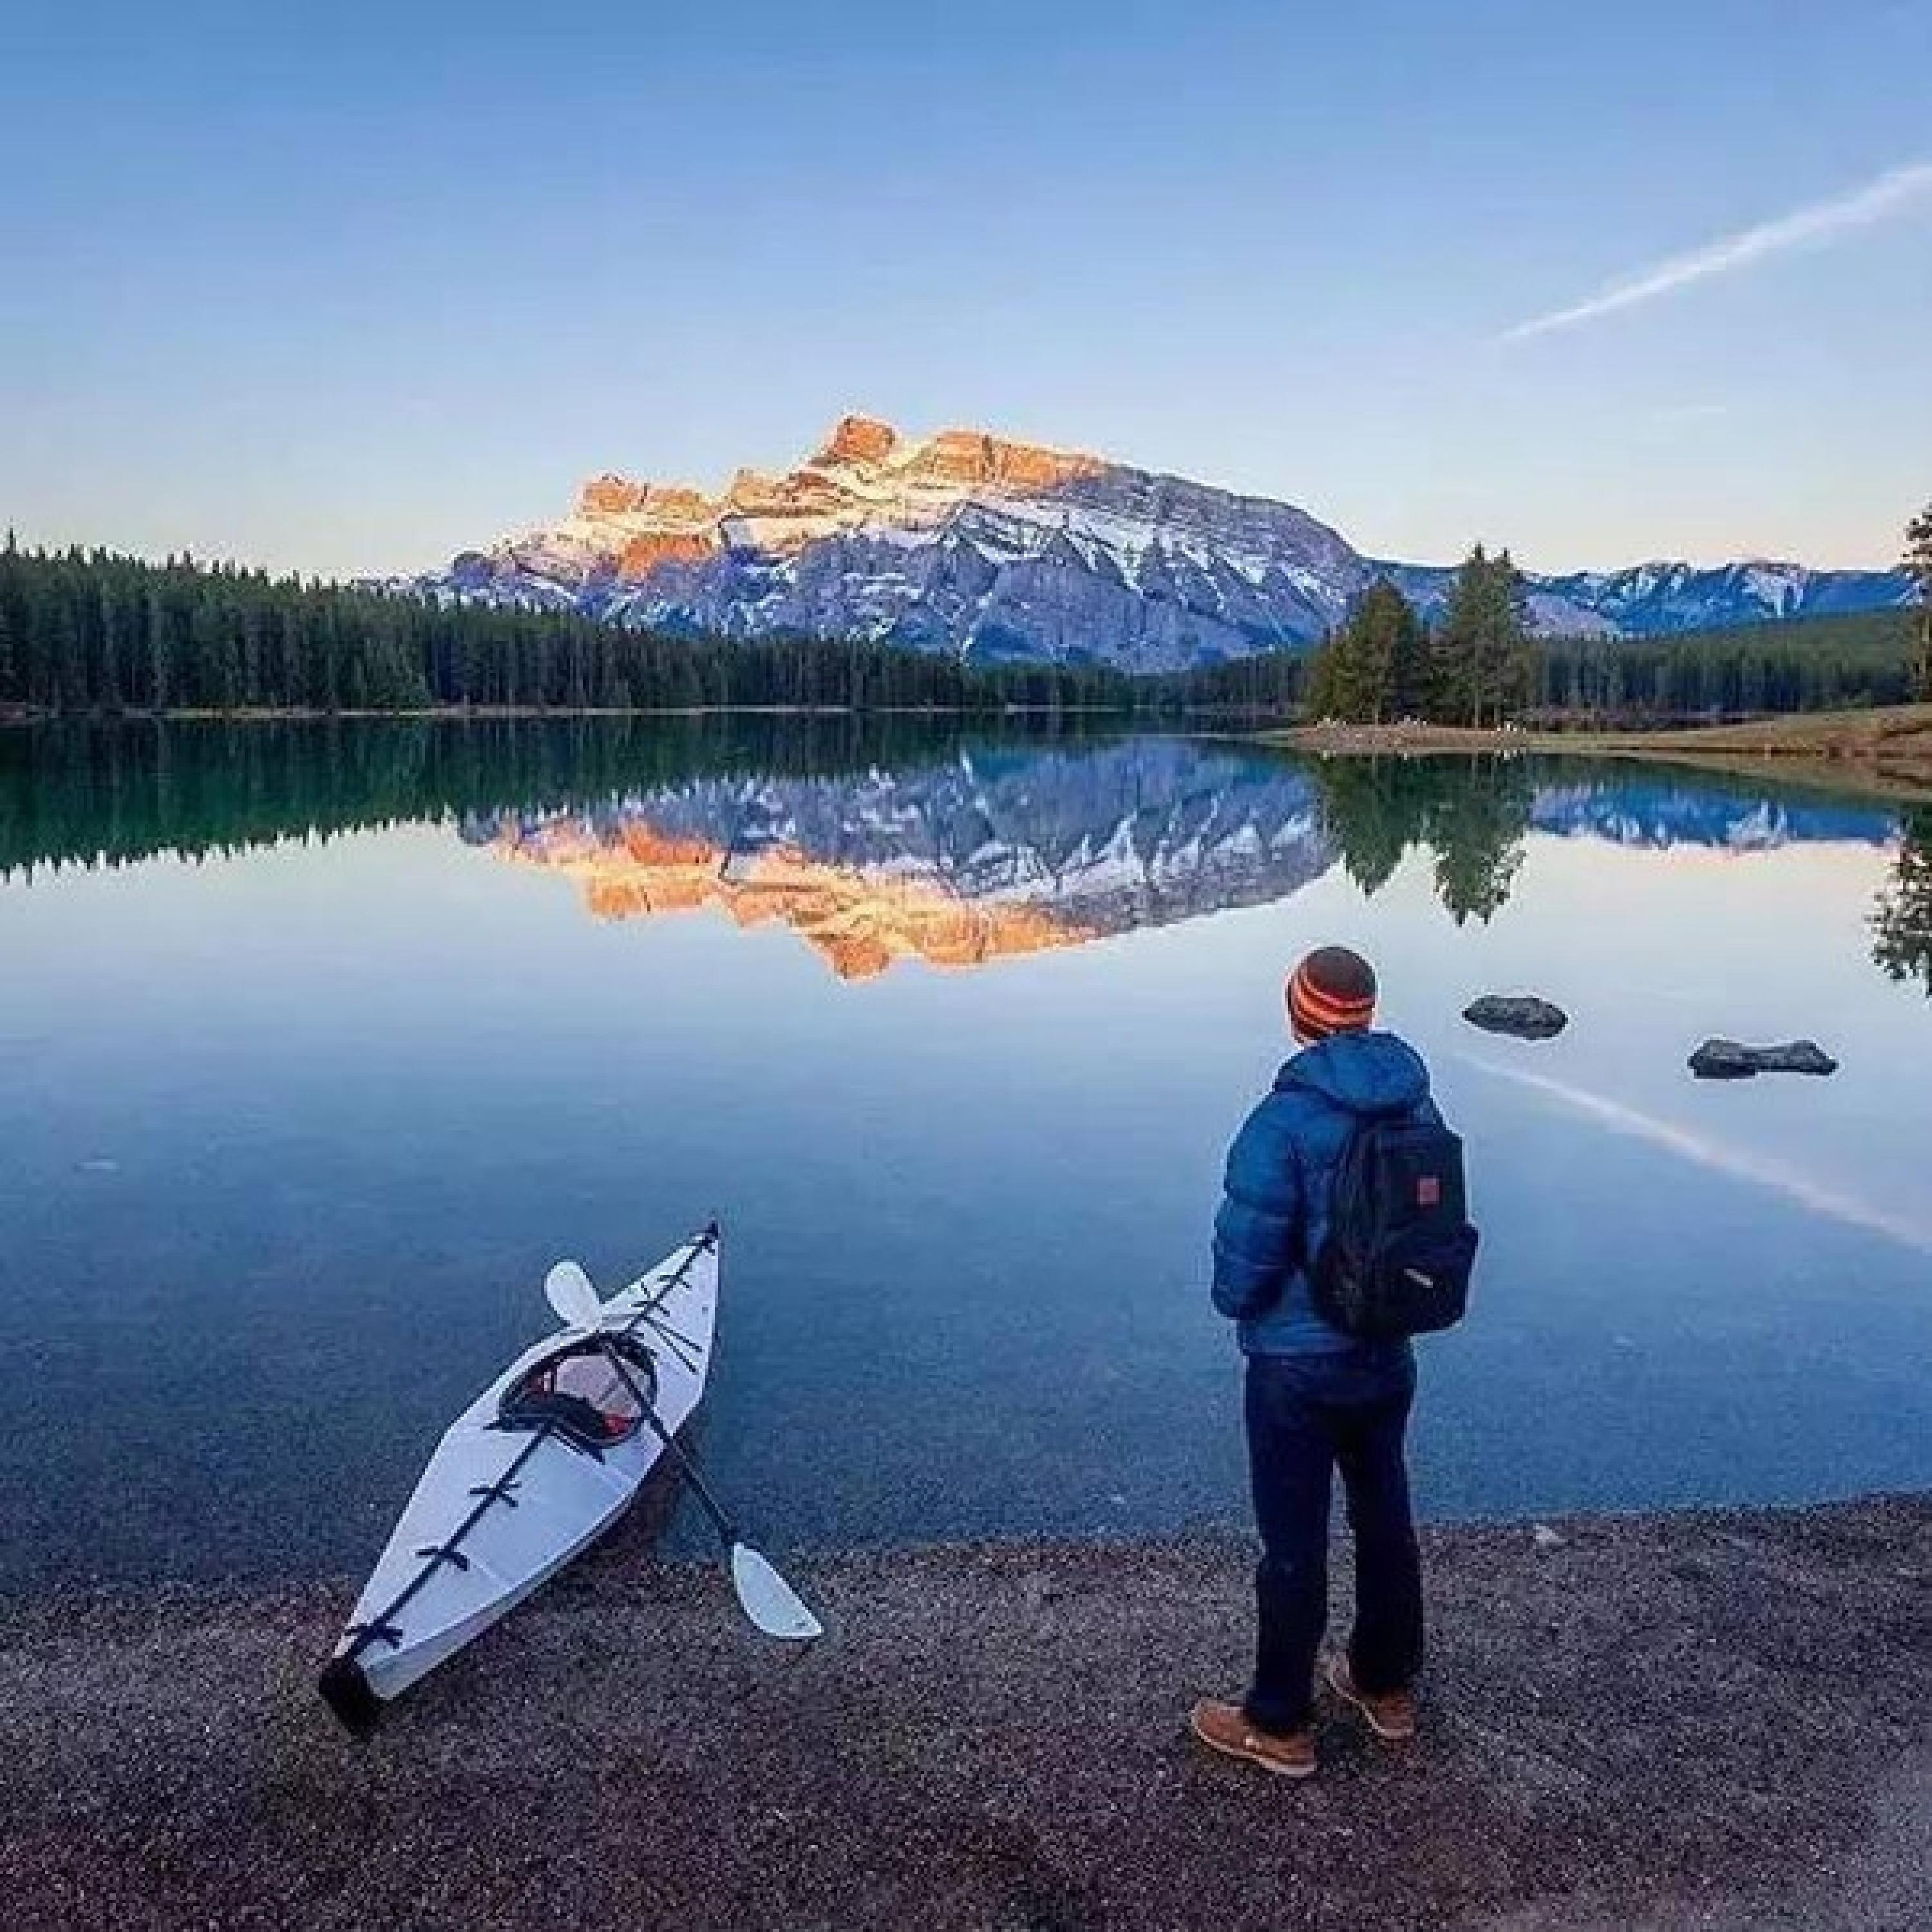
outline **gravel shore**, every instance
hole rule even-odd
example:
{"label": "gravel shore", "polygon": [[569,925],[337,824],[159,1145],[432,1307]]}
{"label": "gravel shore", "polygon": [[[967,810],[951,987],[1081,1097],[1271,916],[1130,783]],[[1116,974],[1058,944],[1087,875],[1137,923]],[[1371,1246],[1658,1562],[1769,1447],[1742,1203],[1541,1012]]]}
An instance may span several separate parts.
{"label": "gravel shore", "polygon": [[920,1928],[1924,1927],[1932,1893],[1932,1499],[1896,1498],[1790,1512],[1711,1513],[1433,1530],[1426,1537],[1435,1632],[1422,1737],[1391,1749],[1330,1713],[1316,1780],[1288,1786],[1200,1753],[1183,1729],[1191,1698],[1240,1688],[1248,1643],[1248,1550],[1238,1540],[956,1547],[802,1559],[790,1568],[826,1616],[830,1638],[801,1654],[749,1634],[714,1568],[656,1564],[640,1530],[628,1530],[418,1690],[366,1745],[340,1734],[311,1689],[353,1587],[32,1600],[0,1606],[0,1870],[10,1928],[324,1927]]}

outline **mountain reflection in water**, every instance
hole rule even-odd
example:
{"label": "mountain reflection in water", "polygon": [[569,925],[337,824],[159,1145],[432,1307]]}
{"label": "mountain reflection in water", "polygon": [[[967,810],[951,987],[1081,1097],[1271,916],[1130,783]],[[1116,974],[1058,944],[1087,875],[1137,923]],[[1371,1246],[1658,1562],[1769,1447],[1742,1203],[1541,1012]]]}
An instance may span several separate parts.
{"label": "mountain reflection in water", "polygon": [[1720,791],[1628,772],[1580,777],[1571,768],[1522,758],[1340,760],[1306,765],[1150,738],[1077,749],[958,754],[940,764],[829,777],[710,776],[578,810],[471,814],[462,836],[512,863],[556,872],[575,882],[596,916],[627,920],[712,906],[742,925],[787,924],[847,980],[872,978],[902,959],[962,968],[1292,896],[1339,866],[1366,895],[1378,892],[1412,849],[1429,853],[1438,902],[1455,923],[1489,920],[1507,903],[1532,831],[1660,850],[1688,844],[1746,854],[1808,839],[1882,842],[1893,825],[1885,811]]}
{"label": "mountain reflection in water", "polygon": [[1660,850],[1688,845],[1743,854],[1808,842],[1898,842],[1892,879],[1873,909],[1872,958],[1888,977],[1932,986],[1932,810],[1869,806],[1754,779],[1527,756],[1300,760],[1208,741],[1098,736],[1074,728],[974,739],[928,719],[758,716],[91,724],[0,729],[0,880],[70,865],[124,865],[164,854],[193,858],[385,826],[456,822],[466,842],[573,880],[599,918],[635,919],[711,906],[746,926],[780,922],[799,933],[843,979],[872,978],[902,959],[963,968],[1289,898],[1336,868],[1372,896],[1413,851],[1426,854],[1438,902],[1456,925],[1491,919],[1508,901],[1532,832]]}

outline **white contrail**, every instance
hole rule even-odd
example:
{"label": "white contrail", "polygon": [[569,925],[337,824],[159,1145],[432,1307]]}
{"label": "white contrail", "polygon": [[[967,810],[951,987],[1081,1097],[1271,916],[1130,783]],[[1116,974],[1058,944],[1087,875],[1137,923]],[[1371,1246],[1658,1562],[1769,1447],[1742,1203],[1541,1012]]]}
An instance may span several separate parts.
{"label": "white contrail", "polygon": [[1892,169],[1855,191],[1809,206],[1666,260],[1639,274],[1611,283],[1582,302],[1520,324],[1502,334],[1503,342],[1518,341],[1574,326],[1650,301],[1696,282],[1743,268],[1770,256],[1880,223],[1932,198],[1932,162],[1921,162]]}
{"label": "white contrail", "polygon": [[1565,1082],[1464,1053],[1456,1058],[1486,1072],[1532,1089],[1616,1132],[1658,1145],[1714,1170],[1777,1191],[1821,1216],[1886,1238],[1918,1253],[1932,1253],[1932,1227],[1892,1215],[1864,1201],[1838,1192],[1783,1163],[1707,1138],[1689,1129]]}

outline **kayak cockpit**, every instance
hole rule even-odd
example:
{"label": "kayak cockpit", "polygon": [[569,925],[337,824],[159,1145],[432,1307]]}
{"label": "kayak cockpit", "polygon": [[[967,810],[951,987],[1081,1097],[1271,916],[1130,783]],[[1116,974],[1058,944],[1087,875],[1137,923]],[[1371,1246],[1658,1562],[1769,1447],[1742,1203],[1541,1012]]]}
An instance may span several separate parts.
{"label": "kayak cockpit", "polygon": [[[627,1335],[611,1334],[567,1343],[543,1358],[517,1379],[500,1398],[495,1426],[507,1431],[547,1429],[578,1448],[598,1454],[634,1436],[644,1421],[638,1394],[654,1400],[657,1380],[654,1360],[649,1349]],[[614,1354],[622,1362],[622,1373],[610,1358]]]}

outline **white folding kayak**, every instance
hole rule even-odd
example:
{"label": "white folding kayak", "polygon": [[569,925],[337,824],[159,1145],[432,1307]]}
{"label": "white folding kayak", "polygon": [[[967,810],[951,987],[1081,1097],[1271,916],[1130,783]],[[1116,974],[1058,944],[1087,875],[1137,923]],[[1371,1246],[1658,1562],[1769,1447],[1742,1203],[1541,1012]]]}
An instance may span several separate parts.
{"label": "white folding kayak", "polygon": [[[702,1396],[710,1365],[718,1292],[720,1238],[715,1224],[606,1302],[573,1263],[554,1269],[546,1292],[568,1325],[514,1360],[450,1426],[422,1474],[364,1590],[319,1687],[332,1711],[358,1735],[372,1729],[382,1707],[509,1611],[597,1538],[632,1501]],[[782,1629],[778,1634],[817,1635],[817,1624],[798,1606],[811,1628]]]}

